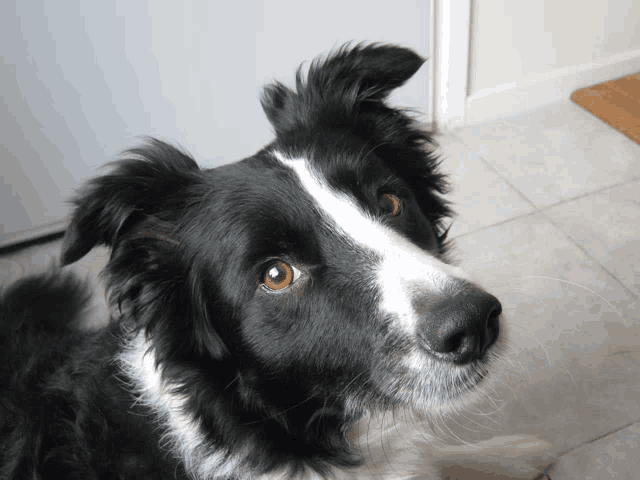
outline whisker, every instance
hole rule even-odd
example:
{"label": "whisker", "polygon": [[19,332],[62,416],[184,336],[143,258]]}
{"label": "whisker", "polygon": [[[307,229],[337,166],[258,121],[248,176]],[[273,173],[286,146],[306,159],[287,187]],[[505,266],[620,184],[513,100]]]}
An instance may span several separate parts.
{"label": "whisker", "polygon": [[[362,161],[366,160],[368,156],[381,146],[386,145],[391,143],[389,142],[382,142],[378,144],[370,149],[369,152],[360,160]],[[361,153],[364,148],[364,146],[363,146],[358,156],[358,159]]]}
{"label": "whisker", "polygon": [[531,275],[527,276],[519,277],[523,279],[532,278],[538,278],[557,281],[563,283],[569,284],[588,291],[592,293],[604,301],[610,308],[614,310],[624,323],[627,327],[628,325],[621,312],[612,304],[608,300],[598,293],[591,289],[583,285],[563,279],[555,277],[542,276],[536,275]]}
{"label": "whisker", "polygon": [[577,383],[567,366],[560,360],[559,361],[559,362],[563,367],[564,368],[571,379],[573,383],[576,388],[579,388]]}
{"label": "whisker", "polygon": [[547,359],[549,366],[551,367],[552,365],[548,351],[548,347],[542,343],[539,339],[529,332],[526,328],[521,325],[512,322],[510,325],[513,326],[520,328],[524,332],[527,337],[534,339],[539,345],[543,350]]}
{"label": "whisker", "polygon": [[459,442],[464,445],[471,445],[471,442],[469,442],[460,438],[460,437],[453,432],[446,423],[446,422],[443,421],[442,423],[447,429],[453,438],[455,439]]}
{"label": "whisker", "polygon": [[366,372],[364,371],[362,371],[351,380],[342,390],[338,395],[338,396],[342,397],[345,393],[349,386],[354,382],[362,375]]}
{"label": "whisker", "polygon": [[[469,431],[474,432],[478,432],[481,430],[477,429],[474,429],[470,428],[465,425],[462,424],[457,421],[456,421],[454,417],[451,417],[450,420],[452,421],[462,428]],[[462,413],[458,413],[458,415],[462,416],[462,417],[466,418]],[[476,422],[472,422],[479,426],[483,426]]]}
{"label": "whisker", "polygon": [[240,374],[239,374],[222,390],[225,391],[235,382],[240,378]]}
{"label": "whisker", "polygon": [[524,372],[526,372],[530,380],[532,381],[532,378],[530,373],[528,369],[525,368],[522,364],[519,359],[516,359],[516,360],[521,367]]}
{"label": "whisker", "polygon": [[268,414],[265,418],[258,420],[240,424],[244,426],[251,425],[264,422],[271,419],[276,419],[280,415],[298,407],[303,404],[314,398],[313,396],[309,396],[309,397],[302,401],[286,409],[276,412],[277,413]]}

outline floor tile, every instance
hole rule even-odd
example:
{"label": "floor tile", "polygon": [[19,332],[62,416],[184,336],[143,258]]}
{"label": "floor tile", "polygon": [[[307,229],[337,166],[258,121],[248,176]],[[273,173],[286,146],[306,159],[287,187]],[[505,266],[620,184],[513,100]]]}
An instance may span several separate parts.
{"label": "floor tile", "polygon": [[451,436],[471,441],[498,435],[534,435],[551,443],[558,454],[576,447],[603,434],[640,418],[640,350],[640,321],[637,302],[619,283],[569,240],[541,214],[533,214],[461,237],[457,240],[460,264],[503,303],[512,352],[506,357],[511,377],[504,377],[504,383],[485,393],[494,399],[456,419],[443,423],[442,432],[453,432]]}
{"label": "floor tile", "polygon": [[538,207],[547,206],[562,200],[590,192],[640,176],[640,146],[630,140],[570,101],[564,101],[510,119],[462,129],[454,133],[474,152],[479,154],[513,185]]}
{"label": "floor tile", "polygon": [[447,198],[453,202],[456,216],[449,236],[454,237],[530,212],[534,207],[497,174],[480,156],[459,140],[448,139],[441,141],[442,169],[449,176],[452,187],[452,192]]}
{"label": "floor tile", "polygon": [[640,448],[640,424],[634,424],[615,433],[604,437],[562,456],[559,461],[550,471],[551,478],[555,479],[580,480],[634,480],[640,477],[640,456],[638,452]]}
{"label": "floor tile", "polygon": [[621,185],[552,207],[544,212],[562,230],[587,251],[610,272],[623,282],[635,295],[640,296],[640,181],[632,181]]}

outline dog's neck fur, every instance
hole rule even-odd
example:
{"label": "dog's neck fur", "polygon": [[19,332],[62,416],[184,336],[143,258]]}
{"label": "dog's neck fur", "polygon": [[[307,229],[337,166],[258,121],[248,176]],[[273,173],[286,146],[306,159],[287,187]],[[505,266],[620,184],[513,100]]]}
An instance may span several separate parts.
{"label": "dog's neck fur", "polygon": [[[132,336],[119,354],[119,362],[133,394],[138,397],[138,401],[154,412],[161,427],[163,434],[160,443],[168,448],[194,478],[201,479],[236,478],[242,480],[256,477],[251,475],[245,465],[251,450],[252,437],[248,437],[243,447],[234,451],[213,445],[206,437],[202,428],[201,421],[188,413],[186,396],[177,392],[176,386],[169,385],[162,379],[162,365],[157,365],[155,352],[142,331]],[[273,480],[291,478],[292,471],[299,471],[304,464],[300,463],[292,469],[284,467],[279,471],[271,471],[264,477]],[[312,480],[327,477],[308,468],[304,468],[305,472],[300,478]],[[344,450],[347,450],[350,442],[346,437],[349,422],[345,418],[345,427]],[[328,472],[333,470],[329,458],[324,469]],[[352,478],[345,474],[333,473],[339,478]],[[354,458],[353,464],[358,465]]]}
{"label": "dog's neck fur", "polygon": [[156,359],[154,351],[150,349],[143,332],[139,332],[124,349],[119,358],[121,366],[133,389],[133,393],[138,396],[141,402],[155,413],[164,430],[164,437],[160,443],[168,446],[184,464],[185,468],[196,478],[211,478],[231,476],[236,466],[226,458],[226,452],[211,448],[207,444],[198,421],[186,414],[184,410],[186,399],[178,394],[166,392],[166,387],[162,380],[161,367],[156,368]]}

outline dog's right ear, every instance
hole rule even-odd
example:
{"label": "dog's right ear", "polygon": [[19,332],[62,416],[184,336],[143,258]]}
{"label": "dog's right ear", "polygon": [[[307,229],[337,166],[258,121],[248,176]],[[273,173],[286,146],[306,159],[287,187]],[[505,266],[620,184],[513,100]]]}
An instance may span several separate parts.
{"label": "dog's right ear", "polygon": [[167,203],[170,193],[173,199],[179,197],[179,192],[198,179],[200,170],[194,159],[174,147],[155,139],[147,139],[146,145],[126,151],[126,159],[114,162],[115,168],[111,173],[91,180],[72,201],[75,209],[63,239],[61,261],[63,266],[77,261],[98,245],[114,246],[118,241],[133,225],[159,212]]}
{"label": "dog's right ear", "polygon": [[302,126],[308,127],[321,122],[334,122],[342,115],[342,121],[356,119],[360,111],[368,106],[381,106],[389,94],[409,80],[426,61],[412,50],[394,45],[376,44],[359,44],[355,46],[348,44],[326,57],[314,60],[311,64],[305,81],[301,68],[297,71],[295,91],[278,82],[269,85],[264,89],[261,102],[264,111],[277,134],[282,134]]}

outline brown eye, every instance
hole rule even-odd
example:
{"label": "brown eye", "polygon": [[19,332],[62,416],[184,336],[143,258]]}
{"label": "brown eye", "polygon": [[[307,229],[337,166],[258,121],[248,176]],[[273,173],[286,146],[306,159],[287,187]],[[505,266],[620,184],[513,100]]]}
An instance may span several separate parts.
{"label": "brown eye", "polygon": [[294,279],[294,274],[293,267],[282,261],[277,261],[270,265],[265,273],[263,280],[265,286],[271,290],[280,290],[289,286]]}
{"label": "brown eye", "polygon": [[387,193],[382,195],[379,200],[381,208],[388,214],[391,216],[398,216],[402,211],[402,201],[395,195]]}

